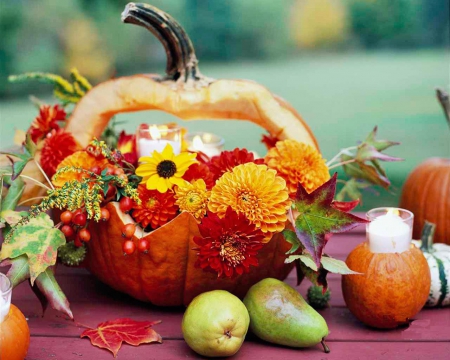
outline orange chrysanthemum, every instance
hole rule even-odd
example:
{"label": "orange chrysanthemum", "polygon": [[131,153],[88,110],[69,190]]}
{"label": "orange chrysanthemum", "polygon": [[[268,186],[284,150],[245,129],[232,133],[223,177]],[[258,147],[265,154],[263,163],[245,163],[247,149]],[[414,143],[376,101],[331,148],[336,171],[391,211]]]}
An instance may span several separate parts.
{"label": "orange chrysanthemum", "polygon": [[286,214],[291,202],[290,202],[285,180],[277,175],[275,170],[268,169],[266,165],[259,165],[252,163],[246,163],[235,167],[232,171],[224,174],[216,183],[212,190],[208,207],[210,211],[217,213],[219,217],[223,217],[228,207],[230,207],[239,214],[244,214],[250,222],[265,233],[279,232],[284,229],[287,218]]}
{"label": "orange chrysanthemum", "polygon": [[141,205],[134,205],[132,213],[132,216],[136,222],[140,223],[143,228],[147,228],[149,225],[152,229],[156,229],[176,217],[179,208],[175,204],[175,198],[173,193],[168,191],[169,192],[162,193],[156,190],[147,190],[145,183],[138,186],[139,197],[141,200]]}
{"label": "orange chrysanthemum", "polygon": [[206,185],[206,187],[209,191],[212,188],[215,182],[214,177],[209,168],[206,164],[202,163],[195,163],[191,165],[183,176],[183,179],[189,182],[191,182],[194,180],[203,179]]}
{"label": "orange chrysanthemum", "polygon": [[289,139],[277,142],[275,147],[271,148],[268,152],[265,158],[265,162],[269,168],[275,169],[279,175],[286,181],[290,195],[296,194],[299,182],[309,194],[331,178],[330,177],[326,163],[319,152],[309,145]]}
{"label": "orange chrysanthemum", "polygon": [[[82,168],[88,170],[96,166],[102,170],[110,164],[106,158],[98,159],[85,151],[78,151],[65,158],[57,167],[56,171],[64,167],[77,167]],[[55,180],[55,175],[52,179],[53,186],[62,187],[67,181],[77,180],[79,181],[84,178],[89,176],[88,174],[75,172],[71,172],[73,171],[60,174]]]}
{"label": "orange chrysanthemum", "polygon": [[178,186],[175,191],[176,192],[175,197],[177,199],[175,204],[179,206],[180,210],[188,212],[194,216],[196,220],[201,220],[205,216],[207,208],[208,199],[210,195],[210,191],[207,191],[206,185],[203,179],[193,181],[192,183],[187,183],[182,186]]}
{"label": "orange chrysanthemum", "polygon": [[263,159],[255,159],[254,154],[245,149],[236,148],[232,151],[223,151],[220,155],[212,157],[208,165],[210,169],[214,176],[214,180],[216,180],[222,176],[225,173],[233,170],[233,168],[239,165],[247,163],[252,162],[259,164],[263,164],[264,163]]}
{"label": "orange chrysanthemum", "polygon": [[53,132],[49,134],[45,140],[41,153],[41,157],[40,162],[43,169],[48,176],[51,177],[56,173],[57,166],[67,157],[75,152],[81,148],[74,138],[70,133],[64,132],[64,130],[53,131]]}
{"label": "orange chrysanthemum", "polygon": [[49,105],[42,105],[39,110],[39,115],[35,118],[28,131],[30,135],[32,140],[36,143],[52,130],[57,130],[60,128],[57,121],[64,121],[66,117],[66,114],[63,108],[58,105],[51,106]]}

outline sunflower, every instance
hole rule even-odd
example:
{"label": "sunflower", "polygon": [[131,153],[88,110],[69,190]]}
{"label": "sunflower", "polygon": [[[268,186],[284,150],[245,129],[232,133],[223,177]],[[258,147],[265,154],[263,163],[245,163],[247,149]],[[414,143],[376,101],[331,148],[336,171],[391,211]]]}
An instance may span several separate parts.
{"label": "sunflower", "polygon": [[269,168],[275,169],[279,175],[286,181],[290,196],[296,193],[299,182],[309,194],[331,178],[325,161],[319,152],[309,145],[289,139],[277,142],[275,147],[271,148],[268,152],[265,158],[265,162]]}
{"label": "sunflower", "polygon": [[206,185],[204,179],[201,179],[188,183],[180,187],[180,186],[175,189],[175,198],[177,199],[175,204],[178,205],[181,211],[185,211],[191,213],[197,220],[201,220],[206,214],[207,206],[208,199],[210,195],[210,191],[207,191]]}
{"label": "sunflower", "polygon": [[141,203],[140,205],[134,204],[133,207],[132,216],[136,222],[140,223],[144,229],[145,228],[150,225],[152,229],[156,229],[176,217],[179,208],[175,204],[175,198],[172,192],[161,193],[156,190],[148,190],[145,185],[141,184],[137,189]]}
{"label": "sunflower", "polygon": [[250,222],[265,233],[279,232],[283,230],[287,219],[286,213],[290,206],[290,202],[285,180],[277,175],[275,170],[268,169],[266,165],[259,165],[252,163],[246,163],[235,167],[232,171],[224,174],[216,183],[212,190],[208,208],[212,212],[217,213],[219,217],[223,217],[228,207],[230,207],[239,214],[244,214]]}
{"label": "sunflower", "polygon": [[174,155],[171,144],[167,144],[162,153],[155,151],[153,152],[152,156],[142,157],[138,161],[142,164],[136,169],[136,175],[143,177],[142,182],[146,184],[147,189],[152,190],[157,190],[162,193],[165,193],[175,185],[182,186],[187,182],[182,178],[189,166],[195,163],[196,154],[194,153],[183,152],[178,155]]}
{"label": "sunflower", "polygon": [[[58,166],[56,170],[57,171],[64,167],[71,167],[82,168],[88,170],[92,169],[93,167],[97,167],[103,170],[110,165],[107,159],[103,158],[98,159],[85,151],[78,151],[65,158]],[[57,176],[53,176],[52,181],[53,185],[57,187],[62,187],[66,182],[74,180],[80,180],[90,175],[82,172],[75,172],[71,171],[69,172],[65,172]]]}
{"label": "sunflower", "polygon": [[226,214],[223,218],[219,218],[216,214],[210,213],[204,218],[199,226],[200,236],[195,236],[193,240],[199,246],[193,250],[197,250],[197,260],[195,265],[203,269],[208,269],[218,274],[218,277],[231,277],[244,273],[248,273],[250,266],[258,266],[258,261],[256,255],[263,246],[264,234],[252,224],[248,220],[243,214],[239,215],[228,207]]}

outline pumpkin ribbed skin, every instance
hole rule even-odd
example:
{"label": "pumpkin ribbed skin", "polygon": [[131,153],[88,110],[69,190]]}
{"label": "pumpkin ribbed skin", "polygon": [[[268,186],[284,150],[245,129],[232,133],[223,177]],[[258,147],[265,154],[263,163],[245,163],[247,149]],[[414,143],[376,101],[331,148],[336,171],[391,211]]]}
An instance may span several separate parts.
{"label": "pumpkin ribbed skin", "polygon": [[5,320],[0,325],[0,359],[5,360],[23,360],[27,354],[30,340],[30,331],[26,319],[20,310],[15,306],[11,304],[10,310]]}
{"label": "pumpkin ribbed skin", "polygon": [[450,245],[450,159],[440,158],[430,158],[416,167],[408,177],[404,185],[400,202],[400,207],[407,209],[414,213],[414,223],[413,234],[414,238],[420,238],[421,232],[426,220],[436,224],[436,229],[434,241],[438,243],[445,243]]}
{"label": "pumpkin ribbed skin", "polygon": [[[204,292],[217,289],[226,290],[242,298],[251,286],[264,278],[269,277],[284,279],[292,268],[293,264],[284,264],[285,254],[290,247],[281,234],[275,235],[259,252],[258,258],[259,266],[250,268],[250,272],[233,279],[223,278],[217,278],[217,273],[208,272],[194,266],[196,259],[196,251],[192,249],[197,246],[193,241],[193,236],[200,236],[197,223],[190,213],[182,213],[169,223],[154,231],[146,236],[150,243],[150,248],[147,254],[136,252],[130,255],[123,256],[121,229],[123,225],[132,222],[132,218],[120,212],[117,203],[110,203],[106,206],[111,215],[110,221],[91,224],[90,229],[92,238],[88,244],[87,268],[103,282],[117,290],[126,293],[139,300],[146,301],[162,306],[172,306],[187,305],[197,295]],[[133,236],[133,241],[137,244],[139,237]]]}
{"label": "pumpkin ribbed skin", "polygon": [[347,265],[353,270],[362,273],[362,275],[347,275],[342,277],[342,288],[345,302],[350,311],[362,322],[372,327],[381,328],[394,328],[400,325],[408,323],[421,309],[427,301],[430,288],[430,270],[427,262],[421,251],[412,244],[410,250],[400,253],[371,253],[368,242],[364,242],[356,247],[349,255],[346,261]]}

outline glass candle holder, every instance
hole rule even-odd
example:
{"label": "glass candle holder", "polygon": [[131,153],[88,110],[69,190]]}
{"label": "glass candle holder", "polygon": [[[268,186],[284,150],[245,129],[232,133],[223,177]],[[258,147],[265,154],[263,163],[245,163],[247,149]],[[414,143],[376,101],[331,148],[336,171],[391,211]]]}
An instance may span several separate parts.
{"label": "glass candle holder", "polygon": [[412,212],[404,209],[387,207],[375,208],[366,213],[366,218],[371,221],[366,226],[366,235],[371,252],[376,253],[400,253],[408,250],[411,245],[414,216]]}
{"label": "glass candle holder", "polygon": [[181,150],[181,128],[177,126],[158,125],[140,124],[136,134],[136,140],[138,157],[145,156],[151,156],[153,151],[162,152],[168,143],[172,146],[174,154],[179,154]]}
{"label": "glass candle holder", "polygon": [[197,152],[201,152],[205,154],[210,157],[218,155],[222,152],[224,145],[224,139],[217,135],[211,133],[203,132],[193,132],[189,133],[185,136],[185,140],[188,146],[188,150]]}
{"label": "glass candle holder", "polygon": [[5,320],[7,315],[8,315],[10,309],[11,301],[12,285],[9,279],[2,273],[0,273],[0,324]]}

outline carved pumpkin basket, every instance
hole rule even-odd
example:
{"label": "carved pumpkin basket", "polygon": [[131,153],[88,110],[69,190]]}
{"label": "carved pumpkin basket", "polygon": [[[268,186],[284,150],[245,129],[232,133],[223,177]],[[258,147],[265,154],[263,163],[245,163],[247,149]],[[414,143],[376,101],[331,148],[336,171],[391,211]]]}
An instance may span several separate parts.
{"label": "carved pumpkin basket", "polygon": [[[166,75],[142,74],[111,79],[89,89],[77,104],[66,124],[65,131],[71,133],[80,147],[86,148],[92,139],[100,137],[113,116],[120,113],[150,110],[164,111],[185,120],[201,119],[246,120],[258,125],[280,140],[292,139],[308,145],[318,152],[316,139],[307,125],[296,111],[286,102],[255,82],[243,80],[217,80],[201,75],[192,43],[180,25],[169,15],[149,5],[129,3],[122,14],[122,21],[142,26],[152,32],[163,43],[167,56]],[[88,269],[104,283],[137,299],[162,306],[177,306],[188,303],[197,295],[208,290],[223,289],[242,297],[252,285],[266,277],[284,279],[292,269],[293,264],[285,264],[286,254],[291,246],[278,231],[260,250],[257,256],[258,266],[250,266],[249,271],[232,278],[222,278],[195,265],[197,258],[195,236],[200,236],[199,226],[194,216],[187,212],[182,212],[171,221],[149,233],[145,233],[138,225],[130,240],[137,244],[143,238],[149,241],[148,253],[135,252],[124,257],[122,230],[125,224],[135,223],[131,216],[122,212],[117,202],[110,202],[105,206],[110,215],[109,221],[89,223],[90,241],[86,242],[88,253],[85,263]],[[27,194],[33,194],[31,187],[27,186]],[[35,178],[40,176],[34,173]]]}

